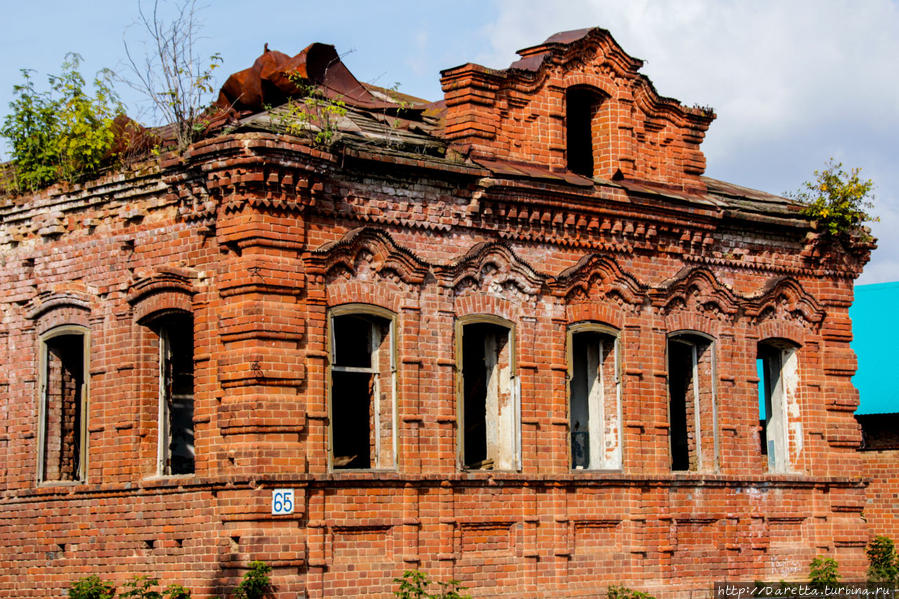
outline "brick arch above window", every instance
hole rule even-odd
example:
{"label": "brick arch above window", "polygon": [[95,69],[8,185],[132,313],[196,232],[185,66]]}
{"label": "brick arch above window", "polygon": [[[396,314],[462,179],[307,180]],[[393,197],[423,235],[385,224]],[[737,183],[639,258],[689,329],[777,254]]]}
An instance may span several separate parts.
{"label": "brick arch above window", "polygon": [[417,298],[408,295],[400,289],[379,282],[350,280],[329,284],[325,290],[325,305],[330,308],[334,308],[346,305],[370,305],[394,313],[399,313],[402,307],[417,302]]}
{"label": "brick arch above window", "polygon": [[409,250],[397,244],[387,232],[371,227],[362,227],[349,231],[337,241],[326,243],[303,256],[310,285],[321,284],[335,280],[356,278],[362,275],[372,280],[380,278],[408,285],[423,285],[429,271],[429,265]]}
{"label": "brick arch above window", "polygon": [[804,328],[816,328],[820,326],[826,316],[826,312],[812,295],[806,291],[799,282],[789,277],[781,277],[770,282],[760,294],[750,299],[746,312],[755,324],[762,325],[770,321],[779,322],[789,331],[795,331],[786,336],[798,335],[803,338],[806,333],[797,333]]}
{"label": "brick arch above window", "polygon": [[573,266],[561,272],[552,283],[553,294],[565,298],[566,303],[572,304],[580,302],[594,302],[598,300],[610,299],[633,305],[639,305],[643,303],[649,288],[635,277],[626,271],[611,257],[595,253],[585,255]]}
{"label": "brick arch above window", "polygon": [[584,322],[601,323],[619,331],[623,328],[624,322],[624,313],[616,306],[605,303],[593,302],[584,302],[566,306],[566,318],[568,322],[573,324]]}
{"label": "brick arch above window", "polygon": [[46,291],[37,294],[26,307],[26,317],[34,321],[38,332],[42,334],[60,325],[77,325],[88,328],[92,305],[92,297],[86,293],[77,291]]}
{"label": "brick arch above window", "polygon": [[451,289],[457,296],[466,291],[497,293],[510,291],[521,296],[535,296],[543,293],[549,278],[536,270],[524,260],[504,241],[486,241],[475,244],[464,254],[448,264],[435,268],[435,275],[441,286]]}
{"label": "brick arch above window", "polygon": [[675,313],[680,308],[703,314],[710,318],[728,320],[736,318],[740,312],[741,304],[746,303],[744,299],[737,295],[710,270],[703,267],[690,268],[686,267],[672,278],[664,282],[651,293],[652,303],[667,314]]}
{"label": "brick arch above window", "polygon": [[189,271],[180,272],[171,270],[165,270],[141,278],[132,284],[127,297],[127,301],[132,307],[134,317],[136,321],[141,322],[149,320],[159,314],[169,311],[193,312],[193,296],[196,292],[193,282],[194,278]]}

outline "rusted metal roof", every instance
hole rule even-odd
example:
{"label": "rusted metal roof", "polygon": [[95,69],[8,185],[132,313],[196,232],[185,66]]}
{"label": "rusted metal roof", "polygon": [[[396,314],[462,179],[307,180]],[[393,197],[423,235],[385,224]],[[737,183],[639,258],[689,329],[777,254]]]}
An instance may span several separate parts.
{"label": "rusted metal roof", "polygon": [[235,111],[242,116],[263,111],[267,106],[279,106],[289,98],[307,95],[309,90],[302,87],[306,81],[326,97],[358,108],[388,112],[402,110],[408,112],[420,112],[424,109],[414,105],[402,105],[397,102],[379,98],[372,94],[370,89],[357,80],[342,62],[333,45],[314,43],[293,57],[266,47],[263,53],[250,68],[231,75],[221,89],[216,105],[224,111]]}

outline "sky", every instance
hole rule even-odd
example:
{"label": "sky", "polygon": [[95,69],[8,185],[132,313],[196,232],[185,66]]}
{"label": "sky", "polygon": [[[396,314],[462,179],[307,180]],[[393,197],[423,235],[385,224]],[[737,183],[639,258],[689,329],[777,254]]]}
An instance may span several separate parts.
{"label": "sky", "polygon": [[[690,105],[712,106],[718,115],[702,144],[709,176],[778,194],[796,190],[832,157],[847,167],[862,167],[862,177],[874,179],[878,221],[870,226],[879,246],[857,283],[867,284],[899,281],[899,237],[888,232],[899,230],[899,76],[899,0],[560,0],[348,1],[267,0],[254,6],[239,0],[210,0],[198,10],[201,29],[197,45],[199,55],[222,54],[216,89],[230,73],[249,67],[265,46],[293,55],[314,41],[334,44],[349,68],[359,79],[432,100],[440,99],[439,70],[470,62],[503,69],[516,59],[515,50],[539,43],[555,32],[592,26],[607,28],[626,52],[645,61],[643,69],[661,93]],[[143,51],[137,0],[41,1],[0,0],[6,26],[0,44],[0,112],[4,113],[21,68],[35,69],[39,81],[58,69],[68,51],[82,54],[85,75],[107,66],[127,77],[123,38],[138,55]],[[151,124],[154,118],[140,97],[123,85],[118,87],[130,115]],[[0,157],[8,159],[8,147],[0,144]]]}

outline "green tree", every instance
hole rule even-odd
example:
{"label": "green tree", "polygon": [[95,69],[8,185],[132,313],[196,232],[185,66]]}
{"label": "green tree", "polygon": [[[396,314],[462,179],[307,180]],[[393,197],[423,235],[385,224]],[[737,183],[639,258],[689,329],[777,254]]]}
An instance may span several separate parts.
{"label": "green tree", "polygon": [[827,585],[837,584],[839,581],[838,564],[833,558],[827,558],[817,557],[810,562],[809,579],[814,588],[822,589]]}
{"label": "green tree", "polygon": [[95,575],[80,579],[71,585],[68,591],[68,597],[71,599],[112,599],[115,594],[115,588],[113,584],[108,582],[103,581]]}
{"label": "green tree", "polygon": [[48,76],[49,90],[38,91],[31,71],[22,69],[23,83],[14,86],[10,112],[4,119],[0,134],[9,140],[12,150],[11,182],[6,185],[16,191],[34,190],[58,181],[77,181],[94,174],[101,168],[112,162],[113,120],[122,110],[122,106],[111,85],[112,71],[106,70],[100,71],[93,81],[93,93],[89,92],[84,78],[79,71],[82,57],[70,52],[63,61],[61,74]]}
{"label": "green tree", "polygon": [[261,561],[254,561],[249,564],[250,570],[246,573],[234,592],[235,599],[261,599],[271,594],[271,581],[269,575],[272,567]]}
{"label": "green tree", "polygon": [[889,537],[883,536],[876,536],[868,546],[866,552],[869,562],[869,567],[867,573],[868,582],[879,582],[896,584],[899,580],[899,560],[895,550],[894,543]]}
{"label": "green tree", "polygon": [[815,180],[805,182],[800,190],[787,196],[806,204],[802,214],[812,217],[823,231],[833,237],[848,233],[859,233],[864,237],[868,237],[862,226],[867,222],[875,222],[880,220],[869,212],[873,207],[873,181],[860,179],[861,168],[852,168],[848,173],[843,170],[842,164],[830,159],[823,170],[814,170]]}

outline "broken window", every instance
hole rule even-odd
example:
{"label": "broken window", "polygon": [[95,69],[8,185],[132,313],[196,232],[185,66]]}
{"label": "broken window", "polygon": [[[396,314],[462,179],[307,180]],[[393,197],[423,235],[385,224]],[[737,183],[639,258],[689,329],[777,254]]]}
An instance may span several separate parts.
{"label": "broken window", "polygon": [[510,327],[484,322],[475,322],[461,325],[457,330],[461,337],[461,360],[462,412],[461,437],[462,461],[464,467],[471,469],[515,470],[519,468],[519,456],[517,387],[512,365],[513,352]]}
{"label": "broken window", "polygon": [[696,471],[716,468],[716,440],[715,436],[716,418],[713,345],[709,339],[696,334],[677,334],[669,337],[667,349],[668,357],[669,413],[669,428],[672,471]]}
{"label": "broken window", "polygon": [[592,88],[584,86],[575,86],[567,90],[566,97],[566,124],[568,169],[573,172],[590,178],[594,177],[594,166],[595,158],[594,154],[595,122],[602,98],[598,91]]}
{"label": "broken window", "polygon": [[573,469],[616,469],[621,467],[620,392],[617,353],[617,336],[597,326],[589,325],[570,330],[569,347],[571,461]]}
{"label": "broken window", "polygon": [[395,379],[393,321],[389,314],[371,313],[346,313],[342,311],[331,315],[331,343],[330,370],[332,467],[336,469],[366,469],[391,468],[395,466]]}
{"label": "broken window", "polygon": [[41,396],[39,446],[39,481],[84,481],[86,453],[86,441],[87,369],[86,365],[87,343],[87,332],[80,327],[65,326],[52,332],[41,340]]}
{"label": "broken window", "polygon": [[767,456],[769,470],[773,472],[785,472],[789,470],[789,445],[788,426],[790,405],[795,406],[798,387],[798,372],[796,348],[787,342],[776,340],[759,342],[757,353],[757,367],[759,378],[759,411],[760,449],[762,454]]}
{"label": "broken window", "polygon": [[186,313],[174,313],[156,319],[153,324],[159,336],[159,390],[158,473],[164,475],[193,474],[195,469],[194,426],[194,398],[193,317]]}

